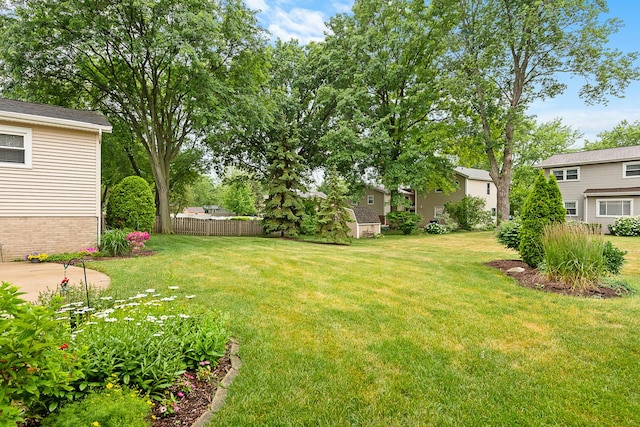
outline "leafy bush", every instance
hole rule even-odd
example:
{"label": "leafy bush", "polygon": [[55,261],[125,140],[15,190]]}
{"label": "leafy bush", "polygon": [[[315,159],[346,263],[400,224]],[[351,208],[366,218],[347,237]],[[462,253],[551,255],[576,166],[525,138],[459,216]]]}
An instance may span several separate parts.
{"label": "leafy bush", "polygon": [[113,187],[110,193],[106,208],[106,221],[109,226],[113,228],[126,228],[151,232],[154,223],[156,211],[154,197],[149,185],[143,178],[136,176],[129,176]]}
{"label": "leafy bush", "polygon": [[611,234],[618,236],[640,236],[640,216],[633,217],[621,217],[616,219],[612,225],[611,223],[608,227]]}
{"label": "leafy bush", "polygon": [[484,210],[485,204],[485,200],[479,197],[464,196],[459,202],[449,202],[445,203],[445,210],[458,224],[461,229],[468,230],[473,230],[479,226],[491,221],[490,213]]}
{"label": "leafy bush", "polygon": [[131,246],[127,240],[127,234],[124,230],[118,229],[112,229],[114,230],[109,230],[103,233],[101,237],[100,251],[106,253],[111,256],[121,256],[129,254],[131,250]]}
{"label": "leafy bush", "polygon": [[597,287],[601,278],[607,274],[607,269],[603,252],[604,244],[602,235],[592,233],[589,227],[582,225],[556,223],[545,226],[541,240],[544,250],[544,269],[546,274],[555,280],[560,280],[575,288],[586,289]]}
{"label": "leafy bush", "polygon": [[519,250],[520,244],[520,235],[521,223],[519,219],[513,219],[515,220],[501,222],[499,226],[496,228],[495,235],[499,243],[510,249]]}
{"label": "leafy bush", "polygon": [[43,427],[105,426],[112,427],[151,426],[151,402],[132,390],[111,384],[108,388],[98,391],[89,393],[84,399],[64,406],[59,411],[44,419],[41,425]]}
{"label": "leafy bush", "polygon": [[446,234],[449,232],[447,228],[445,226],[438,223],[428,223],[424,228],[425,232],[429,234]]}
{"label": "leafy bush", "polygon": [[445,211],[441,216],[438,221],[439,224],[444,226],[446,228],[447,232],[451,232],[455,231],[459,228],[459,224],[457,223],[455,219],[453,219],[449,213]]}
{"label": "leafy bush", "polygon": [[397,228],[401,230],[404,235],[408,235],[418,228],[418,226],[423,217],[415,213],[406,211],[397,211],[395,212],[391,212],[387,214],[387,218],[392,228]]}
{"label": "leafy bush", "polygon": [[72,342],[67,329],[61,323],[54,320],[55,312],[47,307],[31,305],[20,298],[17,288],[3,281],[0,287],[0,345],[2,351],[0,355],[0,375],[2,379],[0,390],[0,412],[7,421],[19,422],[26,416],[44,415],[55,409],[59,403],[76,398],[80,393],[74,390],[74,384],[82,379],[83,375],[79,367],[82,362],[82,355],[70,347]]}
{"label": "leafy bush", "polygon": [[530,266],[535,268],[543,261],[544,255],[544,249],[541,241],[545,226],[552,223],[565,221],[565,216],[560,216],[557,207],[558,199],[552,195],[556,192],[550,189],[555,182],[555,178],[551,179],[551,184],[541,171],[534,184],[533,189],[524,203],[521,219],[522,224],[519,233],[520,243],[519,250],[521,258]]}
{"label": "leafy bush", "polygon": [[621,250],[613,245],[610,241],[605,241],[603,248],[603,254],[605,266],[606,271],[613,275],[619,275],[624,263],[624,256],[629,252]]}
{"label": "leafy bush", "polygon": [[312,214],[307,213],[303,214],[303,220],[301,226],[301,233],[304,235],[311,236],[315,235],[318,225],[317,215],[314,210],[314,213]]}
{"label": "leafy bush", "polygon": [[178,297],[155,298],[151,296],[153,290],[139,294],[126,301],[116,301],[116,306],[95,313],[75,331],[75,342],[86,347],[90,356],[87,364],[83,367],[87,381],[93,384],[107,385],[116,378],[123,384],[137,388],[155,397],[160,397],[186,369],[195,369],[201,360],[216,360],[224,354],[226,344],[230,337],[225,325],[226,319],[222,316],[214,316],[209,313],[182,314],[179,307],[166,307]]}

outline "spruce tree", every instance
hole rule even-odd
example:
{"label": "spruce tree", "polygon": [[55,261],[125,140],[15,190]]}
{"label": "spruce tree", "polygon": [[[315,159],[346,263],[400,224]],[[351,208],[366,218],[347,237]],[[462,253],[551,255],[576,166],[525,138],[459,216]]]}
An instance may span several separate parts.
{"label": "spruce tree", "polygon": [[301,183],[302,158],[294,149],[297,140],[293,138],[288,138],[285,133],[269,152],[268,183],[267,181],[268,198],[265,204],[263,219],[263,227],[266,234],[277,233],[281,237],[296,237],[299,233],[304,212],[304,206],[300,194],[304,189]]}
{"label": "spruce tree", "polygon": [[328,193],[327,198],[321,201],[320,208],[317,219],[318,225],[316,234],[321,240],[332,243],[347,244],[350,242],[348,222],[350,217],[347,211],[348,206],[346,202],[347,194],[347,188],[343,181],[339,176],[335,167],[331,167],[326,171],[325,182]]}
{"label": "spruce tree", "polygon": [[522,260],[530,266],[535,268],[542,262],[544,253],[541,239],[544,227],[550,222],[549,192],[547,179],[541,171],[536,180],[532,191],[524,202],[521,218],[522,224],[520,232],[520,245],[519,250]]}

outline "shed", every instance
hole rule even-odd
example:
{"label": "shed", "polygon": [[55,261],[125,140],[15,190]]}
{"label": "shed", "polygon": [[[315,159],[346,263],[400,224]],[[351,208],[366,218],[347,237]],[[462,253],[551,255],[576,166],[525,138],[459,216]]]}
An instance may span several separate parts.
{"label": "shed", "polygon": [[97,245],[100,237],[101,215],[100,181],[101,173],[100,153],[102,132],[111,132],[112,126],[100,112],[72,109],[0,98],[0,244],[2,248],[2,258],[7,261],[22,257],[33,252],[57,253],[74,252]]}
{"label": "shed", "polygon": [[366,207],[360,207],[356,206],[351,209],[347,209],[352,220],[348,225],[350,229],[350,236],[358,239],[362,237],[372,237],[376,234],[380,234],[381,230],[381,223],[379,217],[373,209]]}

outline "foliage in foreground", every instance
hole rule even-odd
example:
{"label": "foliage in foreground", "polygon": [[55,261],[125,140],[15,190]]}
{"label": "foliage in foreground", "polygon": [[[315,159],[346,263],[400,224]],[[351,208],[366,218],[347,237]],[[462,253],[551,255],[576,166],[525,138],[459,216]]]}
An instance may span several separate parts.
{"label": "foliage in foreground", "polygon": [[[166,296],[160,291],[149,289],[125,300],[114,300],[110,296],[92,297],[93,307],[88,307],[85,302],[68,302],[61,306],[61,297],[55,294],[41,295],[42,306],[32,306],[19,298],[16,288],[3,283],[0,294],[0,313],[2,317],[0,341],[3,357],[0,361],[0,372],[4,383],[0,391],[0,408],[4,417],[11,417],[17,421],[22,418],[43,416],[69,401],[78,399],[96,387],[106,387],[119,383],[136,389],[157,399],[188,369],[197,370],[203,361],[217,361],[223,354],[230,335],[226,327],[226,316],[196,311],[187,304],[181,304],[176,295]],[[84,298],[83,292],[70,286],[68,296]],[[181,301],[189,301],[196,295],[181,295]]]}
{"label": "foliage in foreground", "polygon": [[138,426],[142,427],[151,425],[150,415],[152,406],[150,401],[136,391],[110,383],[104,389],[90,393],[83,399],[67,405],[43,420],[42,427],[73,427],[82,426],[127,427]]}
{"label": "foliage in foreground", "polygon": [[624,252],[616,248],[609,241],[605,242],[602,235],[594,233],[588,225],[578,224],[567,224],[557,223],[545,226],[541,240],[544,249],[543,270],[551,279],[563,281],[575,288],[584,290],[598,287],[605,276],[619,274],[624,260]]}

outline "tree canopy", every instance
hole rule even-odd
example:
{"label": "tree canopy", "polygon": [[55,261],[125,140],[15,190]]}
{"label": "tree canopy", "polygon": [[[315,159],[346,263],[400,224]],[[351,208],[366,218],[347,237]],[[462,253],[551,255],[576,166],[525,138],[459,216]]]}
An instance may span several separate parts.
{"label": "tree canopy", "polygon": [[234,114],[250,115],[249,101],[262,74],[260,53],[264,43],[254,17],[240,0],[151,0],[142,2],[107,0],[71,0],[63,2],[52,0],[27,0],[10,12],[11,19],[3,36],[3,60],[10,76],[4,89],[14,96],[29,99],[46,97],[48,102],[66,106],[73,99],[77,104],[100,109],[109,116],[128,123],[136,140],[142,144],[148,157],[157,192],[162,232],[170,232],[169,199],[171,168],[183,148],[201,141],[210,129],[233,121]]}
{"label": "tree canopy", "polygon": [[634,121],[633,123],[623,120],[611,130],[602,132],[598,136],[598,140],[594,141],[586,141],[584,145],[584,150],[591,150],[629,146],[640,145],[640,121]]}
{"label": "tree canopy", "polygon": [[509,216],[509,192],[513,169],[517,129],[525,118],[526,109],[535,100],[551,98],[563,92],[566,86],[558,77],[563,74],[582,76],[586,80],[579,94],[588,102],[605,102],[608,95],[620,96],[630,82],[638,77],[638,69],[632,65],[638,54],[625,54],[606,46],[608,39],[620,26],[620,20],[601,18],[608,11],[604,2],[592,0],[565,1],[561,0],[538,1],[520,0],[462,0],[451,2],[450,13],[455,14],[457,24],[449,39],[449,87],[454,115],[459,122],[466,125],[468,150],[472,147],[487,156],[491,176],[497,187],[499,220]]}

